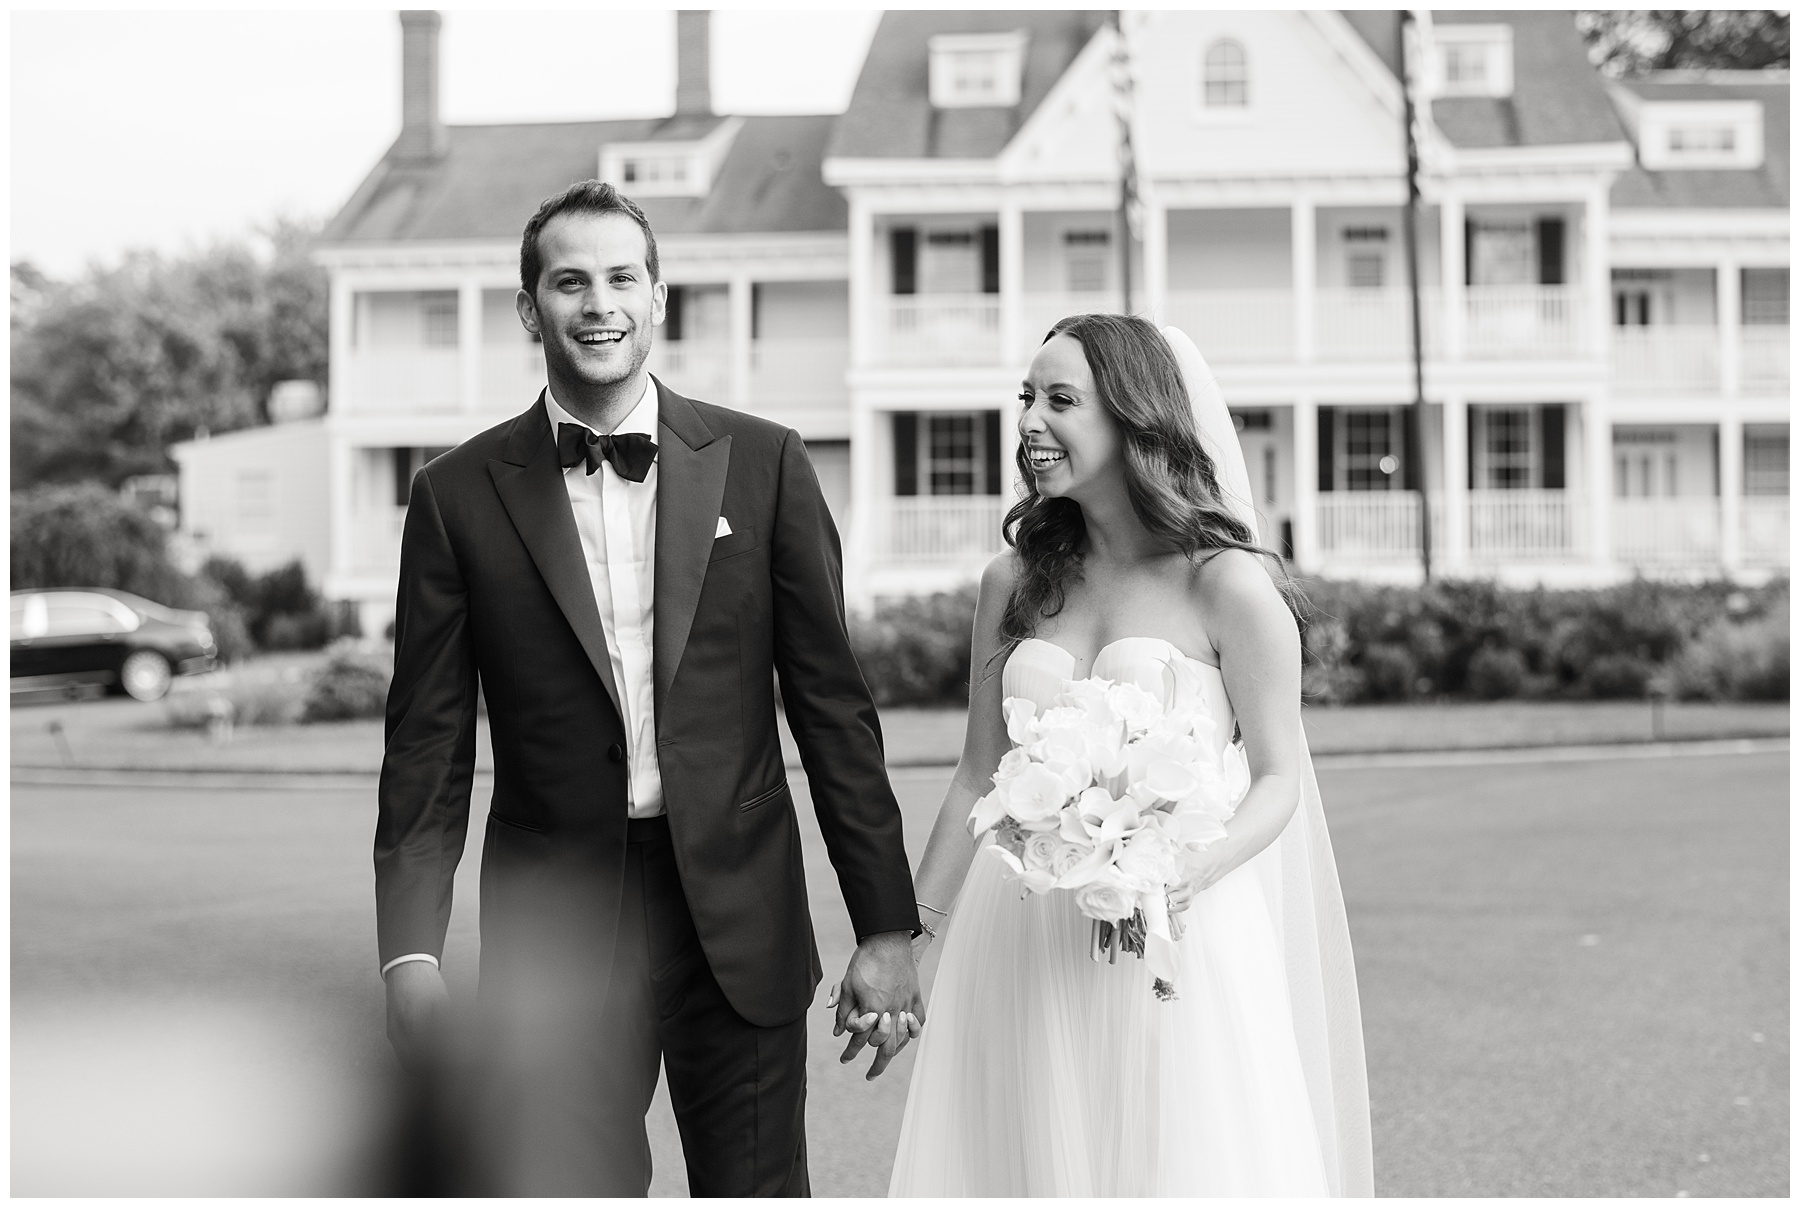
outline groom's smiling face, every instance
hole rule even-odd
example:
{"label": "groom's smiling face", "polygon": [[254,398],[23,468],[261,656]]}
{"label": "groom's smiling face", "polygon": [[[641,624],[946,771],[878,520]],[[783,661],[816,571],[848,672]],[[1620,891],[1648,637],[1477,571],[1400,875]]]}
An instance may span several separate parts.
{"label": "groom's smiling face", "polygon": [[643,366],[651,348],[653,327],[664,321],[668,286],[652,279],[646,264],[647,242],[638,224],[625,214],[570,212],[551,219],[537,236],[542,268],[534,292],[519,295],[519,314],[527,330],[541,336],[550,382],[562,392],[617,385],[631,380]]}

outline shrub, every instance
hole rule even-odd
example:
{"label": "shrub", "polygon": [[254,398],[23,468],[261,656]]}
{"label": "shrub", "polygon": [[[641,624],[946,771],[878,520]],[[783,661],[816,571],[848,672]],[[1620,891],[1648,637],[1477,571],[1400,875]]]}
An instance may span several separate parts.
{"label": "shrub", "polygon": [[252,575],[234,559],[216,556],[204,563],[201,574],[217,583],[241,611],[251,641],[259,648],[272,651],[321,649],[337,636],[355,634],[354,610],[327,603],[309,583],[303,565],[298,560],[260,575]]}
{"label": "shrub", "polygon": [[1520,694],[1529,677],[1529,668],[1523,654],[1514,648],[1483,647],[1470,658],[1466,675],[1467,688],[1471,695],[1483,700],[1495,700],[1511,698]]}
{"label": "shrub", "polygon": [[176,729],[207,729],[221,714],[236,726],[275,726],[293,724],[301,719],[304,688],[298,684],[275,681],[244,682],[219,690],[172,693],[164,702],[169,724]]}
{"label": "shrub", "polygon": [[1656,665],[1646,658],[1630,653],[1607,653],[1594,658],[1582,671],[1575,684],[1576,694],[1601,699],[1630,699],[1643,697],[1651,680],[1656,673]]}
{"label": "shrub", "polygon": [[966,705],[968,698],[968,665],[977,588],[973,584],[952,592],[883,601],[867,616],[852,616],[850,627],[851,645],[877,705]]}
{"label": "shrub", "polygon": [[314,675],[308,687],[300,719],[304,723],[379,718],[384,715],[392,670],[391,653],[365,650],[350,642],[344,642],[335,648],[327,663]]}
{"label": "shrub", "polygon": [[1766,614],[1744,622],[1721,619],[1708,626],[1671,664],[1669,678],[1671,692],[1680,699],[1732,700],[1783,700],[1789,697],[1789,628],[1786,613]]}

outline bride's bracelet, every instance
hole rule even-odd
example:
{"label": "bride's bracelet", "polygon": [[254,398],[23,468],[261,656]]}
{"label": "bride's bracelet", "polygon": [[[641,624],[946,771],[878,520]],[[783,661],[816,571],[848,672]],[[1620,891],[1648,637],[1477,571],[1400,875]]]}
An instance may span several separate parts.
{"label": "bride's bracelet", "polygon": [[947,912],[919,901],[915,901],[915,906],[933,913],[943,918],[948,918]]}

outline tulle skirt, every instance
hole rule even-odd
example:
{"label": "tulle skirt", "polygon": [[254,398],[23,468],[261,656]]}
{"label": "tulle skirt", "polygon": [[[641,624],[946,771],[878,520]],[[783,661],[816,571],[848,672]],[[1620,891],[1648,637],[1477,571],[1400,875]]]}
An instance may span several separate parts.
{"label": "tulle skirt", "polygon": [[1296,1040],[1281,946],[1257,865],[1276,853],[1266,851],[1197,896],[1186,912],[1177,1000],[1158,1001],[1146,963],[1132,955],[1096,964],[1089,956],[1090,925],[1067,892],[1021,896],[997,859],[979,851],[947,928],[908,1098],[889,1194],[897,1196],[1321,1196],[1327,1194],[1325,1163]]}

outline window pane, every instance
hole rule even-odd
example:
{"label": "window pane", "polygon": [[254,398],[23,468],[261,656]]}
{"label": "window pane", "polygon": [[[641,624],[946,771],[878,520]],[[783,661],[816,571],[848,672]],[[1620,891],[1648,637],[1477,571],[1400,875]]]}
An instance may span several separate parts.
{"label": "window pane", "polygon": [[926,476],[930,495],[969,495],[982,493],[984,452],[976,416],[970,414],[929,416],[927,424]]}
{"label": "window pane", "polygon": [[1784,496],[1789,493],[1789,436],[1785,433],[1754,434],[1746,433],[1744,451],[1744,492],[1748,495],[1769,495]]}

